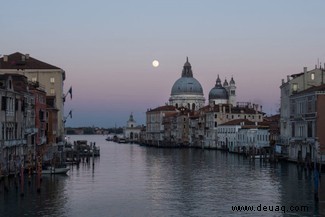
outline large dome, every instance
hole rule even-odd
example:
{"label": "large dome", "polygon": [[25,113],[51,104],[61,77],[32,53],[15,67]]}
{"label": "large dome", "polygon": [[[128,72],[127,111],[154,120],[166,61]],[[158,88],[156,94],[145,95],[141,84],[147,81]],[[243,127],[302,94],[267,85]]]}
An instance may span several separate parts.
{"label": "large dome", "polygon": [[201,85],[195,78],[191,77],[182,77],[178,79],[174,84],[171,91],[171,95],[183,95],[181,94],[190,95],[203,95],[203,90]]}
{"label": "large dome", "polygon": [[174,84],[171,91],[171,95],[203,95],[203,90],[201,84],[193,77],[193,73],[191,68],[191,64],[189,62],[187,57],[186,63],[185,63],[182,71],[182,75]]}
{"label": "large dome", "polygon": [[219,75],[218,74],[218,78],[217,78],[215,87],[212,88],[209,93],[209,100],[223,99],[228,100],[229,98],[227,90],[221,85],[221,81],[219,77]]}

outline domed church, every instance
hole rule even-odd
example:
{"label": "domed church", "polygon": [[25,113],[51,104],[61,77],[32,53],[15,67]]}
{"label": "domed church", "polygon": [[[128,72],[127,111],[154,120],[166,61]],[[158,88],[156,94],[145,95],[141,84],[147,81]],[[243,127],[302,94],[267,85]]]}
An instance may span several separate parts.
{"label": "domed church", "polygon": [[197,110],[204,106],[205,102],[205,100],[202,87],[200,83],[193,77],[193,74],[191,66],[187,58],[185,63],[183,67],[181,78],[178,79],[174,84],[171,91],[171,95],[169,99],[169,104],[174,106],[178,108],[179,107],[184,107],[188,108],[192,110]]}
{"label": "domed church", "polygon": [[236,86],[233,77],[231,79],[228,85],[226,78],[222,86],[221,81],[218,74],[215,86],[210,90],[209,95],[209,104],[215,104],[213,105],[222,104],[231,104],[234,106],[236,106]]}

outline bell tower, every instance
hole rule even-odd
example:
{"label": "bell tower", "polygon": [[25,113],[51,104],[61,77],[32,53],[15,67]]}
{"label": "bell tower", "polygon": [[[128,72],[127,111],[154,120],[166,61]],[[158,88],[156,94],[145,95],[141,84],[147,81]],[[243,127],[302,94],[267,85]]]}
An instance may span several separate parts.
{"label": "bell tower", "polygon": [[231,105],[236,106],[237,101],[236,100],[236,85],[234,80],[232,76],[228,86],[226,87],[229,97],[229,104],[233,104]]}

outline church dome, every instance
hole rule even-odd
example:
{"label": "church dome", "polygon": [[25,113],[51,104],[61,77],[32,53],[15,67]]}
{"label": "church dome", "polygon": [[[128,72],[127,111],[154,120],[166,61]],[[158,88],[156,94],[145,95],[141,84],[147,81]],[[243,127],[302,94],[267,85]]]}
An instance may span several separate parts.
{"label": "church dome", "polygon": [[203,90],[201,85],[195,78],[191,77],[182,77],[178,79],[174,84],[171,91],[171,95],[176,95],[187,94],[192,95],[190,94],[197,95],[203,95]]}
{"label": "church dome", "polygon": [[187,60],[185,64],[184,65],[182,73],[182,77],[177,80],[174,84],[171,91],[171,95],[203,95],[203,90],[201,85],[193,76],[191,65],[188,61],[188,57]]}
{"label": "church dome", "polygon": [[228,94],[227,90],[223,87],[222,88],[220,77],[219,79],[219,75],[218,74],[218,78],[217,78],[215,87],[212,88],[209,93],[209,100],[222,99],[228,100],[229,97]]}

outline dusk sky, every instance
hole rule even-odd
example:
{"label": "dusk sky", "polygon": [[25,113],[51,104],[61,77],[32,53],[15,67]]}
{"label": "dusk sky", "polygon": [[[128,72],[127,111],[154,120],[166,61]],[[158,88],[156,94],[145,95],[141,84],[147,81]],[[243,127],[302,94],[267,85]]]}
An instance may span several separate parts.
{"label": "dusk sky", "polygon": [[[45,1],[37,0],[25,1],[1,1],[0,26],[0,54],[4,55],[16,52],[27,53],[35,58],[66,70],[66,79],[64,85],[65,93],[72,85],[73,89],[73,99],[67,98],[65,109],[66,116],[72,108],[73,118],[67,120],[66,125],[71,127],[84,126],[96,126],[103,127],[124,126],[132,111],[138,124],[145,124],[145,113],[148,109],[163,105],[168,101],[173,84],[180,77],[187,55],[192,66],[194,76],[202,85],[207,105],[209,91],[214,87],[218,73],[223,83],[225,78],[229,79],[233,76],[237,86],[237,101],[257,103],[263,106],[263,111],[269,114],[275,114],[279,107],[281,79],[285,79],[289,75],[302,72],[304,66],[311,70],[319,63],[325,64],[325,1],[319,0],[308,1],[304,0],[237,0],[220,1],[216,0],[150,0],[124,1],[95,0],[91,1],[69,0]],[[159,60],[160,66],[155,68],[151,65],[154,59]]]}

